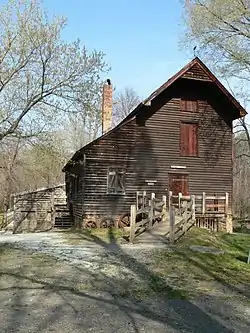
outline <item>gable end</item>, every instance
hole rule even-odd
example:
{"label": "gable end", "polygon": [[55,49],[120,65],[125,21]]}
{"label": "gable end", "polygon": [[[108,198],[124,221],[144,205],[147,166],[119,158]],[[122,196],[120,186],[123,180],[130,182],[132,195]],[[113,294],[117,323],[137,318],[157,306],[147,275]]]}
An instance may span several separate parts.
{"label": "gable end", "polygon": [[197,63],[196,63],[187,71],[181,76],[183,78],[199,80],[212,82],[212,81],[211,77],[209,77],[202,67]]}

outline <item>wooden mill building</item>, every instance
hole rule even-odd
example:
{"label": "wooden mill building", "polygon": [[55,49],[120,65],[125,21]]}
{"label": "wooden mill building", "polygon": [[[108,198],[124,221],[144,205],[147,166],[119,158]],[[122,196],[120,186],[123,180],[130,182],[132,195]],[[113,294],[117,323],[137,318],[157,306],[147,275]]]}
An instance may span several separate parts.
{"label": "wooden mill building", "polygon": [[119,124],[114,128],[110,130],[112,113],[112,86],[109,81],[104,85],[103,94],[103,135],[76,152],[64,168],[66,179],[66,188],[68,204],[76,226],[84,226],[88,223],[104,224],[108,221],[117,225],[124,215],[129,212],[130,205],[135,203],[136,191],[143,190],[154,192],[158,195],[166,195],[169,189],[176,195],[179,191],[184,194],[201,195],[203,191],[211,195],[229,193],[229,204],[231,208],[232,196],[232,125],[233,121],[246,115],[246,111],[211,72],[200,59],[196,57],[142,102]]}

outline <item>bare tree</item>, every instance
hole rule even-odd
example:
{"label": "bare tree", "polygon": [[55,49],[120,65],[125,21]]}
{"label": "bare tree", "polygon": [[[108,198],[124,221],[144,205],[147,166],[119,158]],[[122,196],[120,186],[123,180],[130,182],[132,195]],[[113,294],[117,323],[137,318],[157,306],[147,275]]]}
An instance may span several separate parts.
{"label": "bare tree", "polygon": [[106,65],[103,60],[103,53],[95,51],[89,53],[79,40],[72,43],[67,43],[62,40],[60,35],[67,21],[61,17],[56,17],[49,21],[46,13],[42,8],[38,0],[9,0],[5,6],[1,8],[0,16],[0,141],[7,136],[29,137],[45,131],[51,130],[58,120],[65,112],[76,113],[78,104],[81,103],[83,112],[91,107],[100,94],[101,84],[99,74],[107,69]]}
{"label": "bare tree", "polygon": [[184,6],[184,19],[185,25],[184,46],[189,48],[198,45],[198,54],[202,55],[210,64],[213,68],[220,72],[223,77],[231,77],[250,82],[250,0],[186,0]]}
{"label": "bare tree", "polygon": [[98,135],[101,134],[101,105],[100,107],[101,97],[92,106],[83,112],[81,112],[81,103],[78,104],[79,112],[76,114],[70,114],[67,121],[65,123],[65,128],[61,134],[62,134],[64,141],[65,149],[72,154],[77,150],[83,147],[83,146],[97,138]]}
{"label": "bare tree", "polygon": [[[89,119],[100,113],[99,105],[102,84],[100,74],[107,71],[103,53],[95,51],[88,52],[79,40],[69,43],[62,40],[61,34],[66,24],[66,19],[62,17],[54,17],[50,20],[39,0],[9,0],[1,4],[0,19],[0,159],[0,200],[7,208],[10,196],[13,192],[55,184],[63,180],[61,170],[69,153],[65,151],[60,133],[69,119]],[[85,120],[84,124],[86,133],[88,124]]]}
{"label": "bare tree", "polygon": [[124,90],[120,91],[117,92],[114,97],[113,116],[113,125],[116,125],[128,115],[140,102],[140,98],[137,94],[134,89],[130,88],[125,88]]}
{"label": "bare tree", "polygon": [[[250,69],[250,0],[184,0],[184,26],[185,30],[184,37],[181,41],[182,45],[186,48],[191,49],[196,46],[198,55],[203,57],[213,69],[217,73],[225,80],[231,92],[247,106],[250,102],[249,95]],[[234,159],[234,188],[235,210],[237,214],[250,213],[250,207],[248,203],[250,199],[249,195],[250,185],[249,179],[250,175],[249,160],[250,162],[250,137],[249,126],[246,118],[242,118],[236,122],[234,129],[235,134],[234,141],[235,150]],[[234,89],[231,89],[232,84]]]}

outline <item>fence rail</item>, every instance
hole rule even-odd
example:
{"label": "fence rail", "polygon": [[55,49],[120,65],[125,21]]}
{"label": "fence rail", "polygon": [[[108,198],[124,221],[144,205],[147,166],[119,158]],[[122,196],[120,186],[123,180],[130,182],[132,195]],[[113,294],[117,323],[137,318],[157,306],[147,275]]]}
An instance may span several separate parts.
{"label": "fence rail", "polygon": [[204,192],[200,195],[184,195],[181,193],[174,195],[170,190],[168,197],[168,205],[166,201],[166,196],[164,196],[160,199],[155,197],[155,193],[152,193],[149,197],[145,191],[139,192],[136,193],[136,205],[131,205],[130,218],[130,242],[133,243],[136,236],[137,236],[147,229],[152,227],[156,220],[166,221],[167,215],[167,209],[169,212],[169,232],[168,232],[170,243],[174,243],[176,241],[183,235],[195,224],[202,228],[206,228],[218,231],[221,222],[229,233],[230,231],[230,221],[229,198],[228,192],[223,195],[208,195]]}
{"label": "fence rail", "polygon": [[164,221],[166,218],[166,202],[167,204],[166,196],[164,196],[160,199],[155,197],[155,193],[151,193],[150,199],[147,195],[146,191],[141,192],[137,192],[136,199],[136,205],[132,205],[130,211],[130,235],[129,239],[132,244],[136,237],[144,231],[151,228],[156,220]]}
{"label": "fence rail", "polygon": [[[232,218],[229,207],[229,196],[227,192],[225,195],[207,195],[204,191],[201,195],[195,195],[195,204],[196,222],[196,226],[202,228],[206,228],[215,231],[226,229],[227,232],[232,232],[232,225],[231,220]],[[173,195],[170,191],[169,199],[173,204],[176,210],[183,211],[182,202],[185,200],[190,200],[191,196],[185,196],[180,193],[177,195]]]}
{"label": "fence rail", "polygon": [[[203,191],[202,195],[195,195],[195,209],[197,214],[210,214],[208,213],[217,214],[224,214],[228,213],[229,203],[229,194],[227,193],[226,192],[224,196],[212,195],[214,196],[208,195],[204,192]],[[187,200],[187,201],[191,200],[191,196],[186,196],[181,193],[177,195],[173,195],[171,191],[169,193],[169,202],[171,199],[171,201],[174,205],[180,209],[181,209],[181,202]]]}
{"label": "fence rail", "polygon": [[[173,196],[171,192],[169,194],[169,214],[170,218],[169,229],[169,240],[172,245],[176,241],[187,232],[189,228],[195,224],[195,196],[190,196],[190,197],[178,195],[179,196]],[[178,198],[178,202],[176,205],[176,198]],[[175,217],[178,216],[178,219]]]}

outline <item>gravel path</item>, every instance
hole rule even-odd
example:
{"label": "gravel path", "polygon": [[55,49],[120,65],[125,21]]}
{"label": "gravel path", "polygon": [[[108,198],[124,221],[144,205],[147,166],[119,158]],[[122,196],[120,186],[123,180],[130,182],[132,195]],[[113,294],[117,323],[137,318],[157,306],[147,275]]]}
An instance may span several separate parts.
{"label": "gravel path", "polygon": [[[246,301],[238,296],[226,294],[222,298],[211,294],[191,300],[171,299],[162,294],[152,295],[139,294],[144,290],[139,288],[147,283],[148,276],[153,273],[148,271],[147,264],[150,259],[150,249],[113,244],[109,245],[101,241],[93,243],[87,241],[80,245],[74,245],[66,244],[63,235],[59,233],[41,233],[36,234],[0,235],[0,248],[4,248],[8,244],[14,249],[2,257],[0,272],[0,311],[1,333],[19,333],[54,332],[63,333],[94,332],[149,333],[154,332],[213,333],[249,333],[250,321],[250,308]],[[39,256],[40,253],[51,256]]]}

